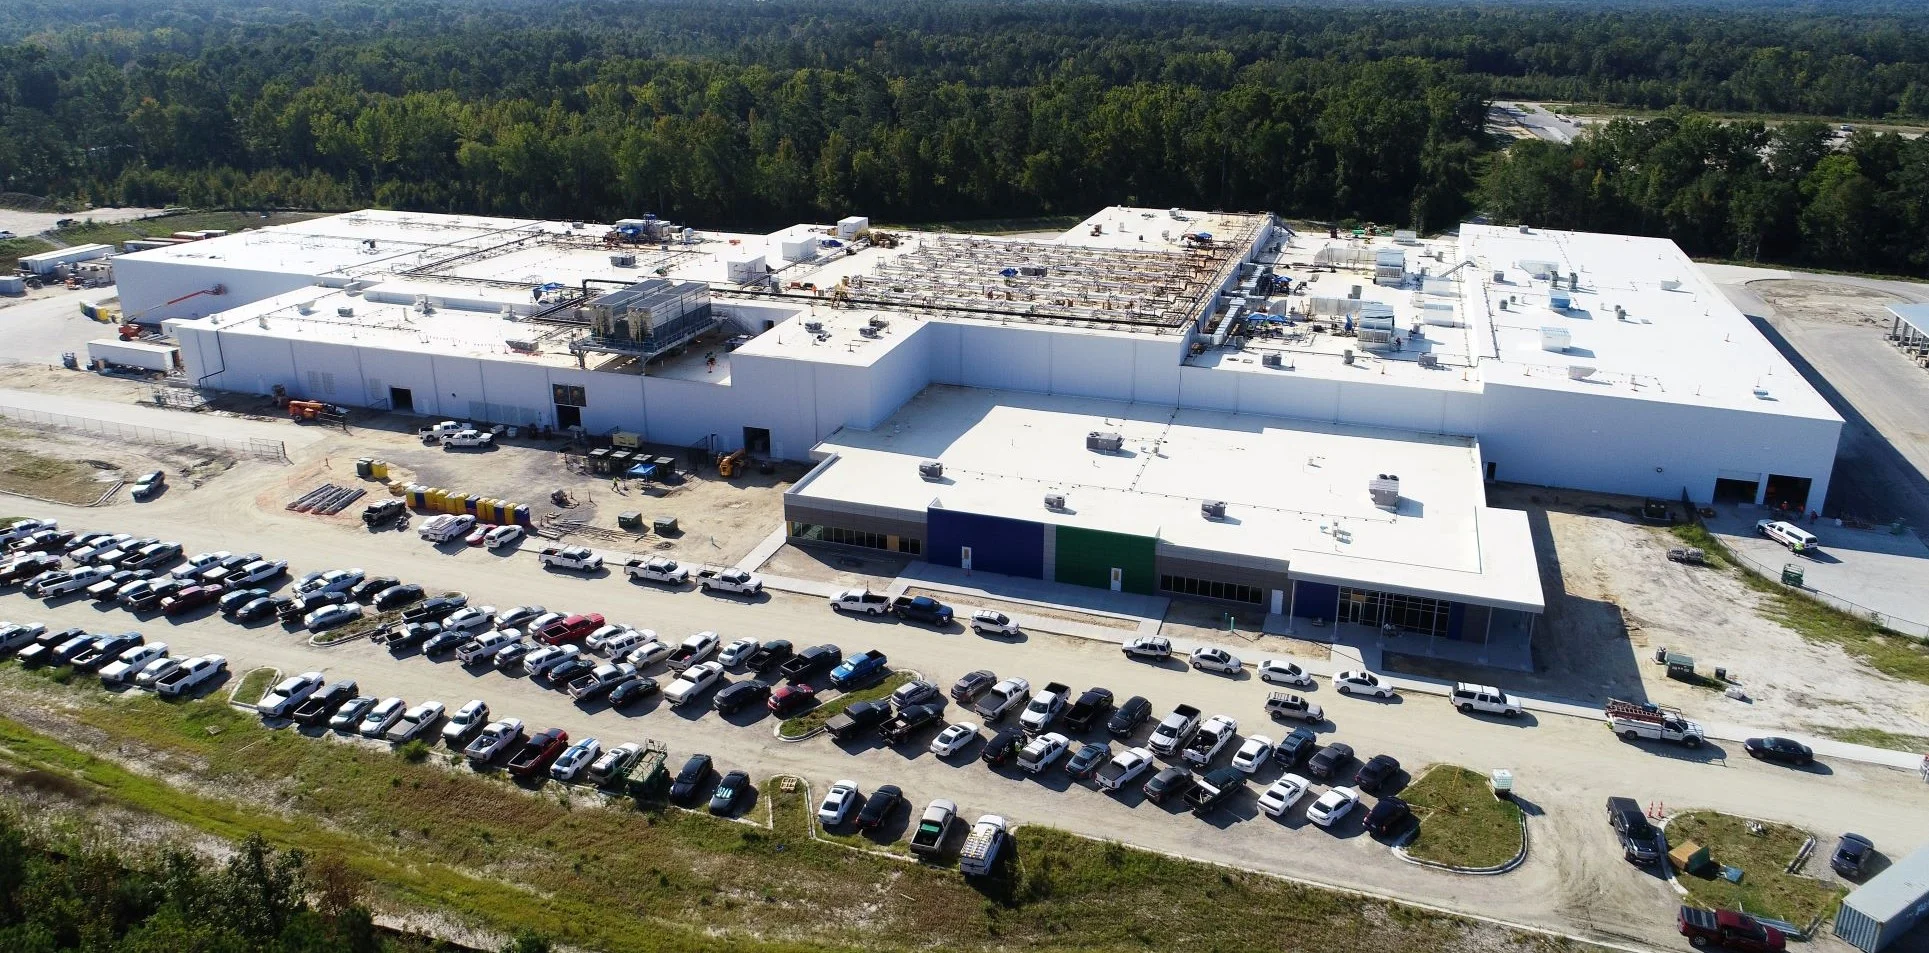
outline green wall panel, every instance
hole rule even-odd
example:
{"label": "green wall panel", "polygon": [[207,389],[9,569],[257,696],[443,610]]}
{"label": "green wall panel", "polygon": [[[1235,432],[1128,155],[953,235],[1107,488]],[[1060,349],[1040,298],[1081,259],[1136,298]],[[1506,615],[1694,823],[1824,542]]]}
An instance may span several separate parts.
{"label": "green wall panel", "polygon": [[1118,568],[1123,571],[1122,591],[1149,595],[1155,594],[1157,583],[1155,572],[1155,538],[1093,530],[1060,525],[1056,529],[1055,581],[1109,590],[1111,569]]}

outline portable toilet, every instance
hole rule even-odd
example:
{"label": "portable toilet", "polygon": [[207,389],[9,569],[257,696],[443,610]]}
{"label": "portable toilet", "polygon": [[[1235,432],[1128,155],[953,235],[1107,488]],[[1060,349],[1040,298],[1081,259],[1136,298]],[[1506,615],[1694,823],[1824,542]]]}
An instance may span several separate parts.
{"label": "portable toilet", "polygon": [[468,494],[463,497],[462,506],[462,513],[473,515],[477,515],[479,505],[482,499],[478,494]]}
{"label": "portable toilet", "polygon": [[410,484],[406,489],[408,505],[417,510],[426,508],[426,492],[427,488],[419,484]]}
{"label": "portable toilet", "polygon": [[531,514],[530,507],[526,504],[516,504],[514,511],[515,518],[514,523],[527,527],[531,525]]}

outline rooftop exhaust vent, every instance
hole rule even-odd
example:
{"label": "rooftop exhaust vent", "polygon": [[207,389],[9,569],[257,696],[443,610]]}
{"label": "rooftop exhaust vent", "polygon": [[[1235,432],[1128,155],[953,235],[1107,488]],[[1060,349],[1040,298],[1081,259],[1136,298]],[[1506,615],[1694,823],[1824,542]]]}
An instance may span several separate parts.
{"label": "rooftop exhaust vent", "polygon": [[1388,474],[1379,474],[1368,481],[1368,491],[1374,505],[1382,508],[1397,509],[1400,496],[1400,483],[1398,475]]}

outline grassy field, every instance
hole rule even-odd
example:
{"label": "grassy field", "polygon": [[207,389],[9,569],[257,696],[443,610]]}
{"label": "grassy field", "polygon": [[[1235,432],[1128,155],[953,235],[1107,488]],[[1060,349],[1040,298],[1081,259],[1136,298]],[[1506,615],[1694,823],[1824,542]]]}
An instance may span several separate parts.
{"label": "grassy field", "polygon": [[1809,724],[1808,728],[1820,735],[1844,742],[1893,750],[1922,752],[1929,755],[1929,736],[1894,732],[1876,728],[1856,727],[1845,727],[1822,724]]}
{"label": "grassy field", "polygon": [[[0,767],[50,772],[82,786],[88,798],[145,812],[195,831],[235,840],[257,830],[275,846],[337,857],[370,882],[370,896],[383,910],[431,912],[448,923],[502,935],[524,927],[587,950],[670,951],[944,948],[951,951],[1173,949],[1232,951],[1269,948],[1288,935],[1309,948],[1382,948],[1438,950],[1567,949],[1570,945],[1455,918],[1084,840],[1044,828],[1023,828],[1018,836],[1013,880],[967,883],[954,871],[868,856],[807,836],[802,789],[786,797],[767,783],[747,816],[758,822],[779,807],[773,829],[591,794],[524,790],[497,775],[452,766],[441,756],[410,762],[377,745],[310,738],[291,730],[268,730],[258,719],[218,701],[164,702],[142,693],[110,695],[91,685],[56,686],[0,664]],[[139,770],[87,753],[57,737],[140,760]]]}
{"label": "grassy field", "polygon": [[1786,626],[1810,641],[1839,645],[1849,655],[1892,677],[1929,684],[1929,643],[1896,633],[1866,618],[1837,609],[1745,568],[1730,556],[1727,547],[1700,525],[1672,527],[1675,537],[1706,551],[1710,564],[1722,568],[1736,568],[1745,584],[1765,597],[1758,610],[1763,616]]}
{"label": "grassy field", "polygon": [[16,238],[0,240],[0,271],[10,275],[16,270],[19,258],[54,250],[55,246],[39,238]]}
{"label": "grassy field", "polygon": [[[1744,873],[1740,883],[1732,883],[1719,876],[1697,876],[1679,873],[1678,880],[1696,903],[1711,909],[1737,909],[1802,925],[1831,912],[1846,891],[1829,883],[1784,872],[1809,834],[1783,824],[1766,823],[1764,835],[1750,833],[1747,819],[1713,812],[1693,812],[1670,819],[1666,831],[1671,848],[1692,840],[1708,848],[1710,859],[1718,865],[1740,868]],[[1818,852],[1827,850],[1827,845],[1818,845]]]}
{"label": "grassy field", "polygon": [[6,446],[0,441],[0,491],[15,493],[78,505],[90,504],[99,498],[109,485],[96,479],[97,469],[83,463],[54,458]]}
{"label": "grassy field", "polygon": [[278,673],[274,668],[262,667],[251,670],[245,674],[235,688],[231,696],[232,701],[239,704],[255,705],[274,683]]}
{"label": "grassy field", "polygon": [[801,715],[786,720],[779,726],[780,736],[788,738],[800,738],[821,727],[846,708],[857,702],[884,698],[901,685],[912,680],[912,676],[904,672],[892,672],[884,679],[869,687],[840,695]]}
{"label": "grassy field", "polygon": [[165,215],[114,224],[91,222],[83,212],[76,215],[82,224],[57,230],[53,235],[69,244],[103,243],[116,245],[125,241],[169,235],[177,231],[216,229],[229,231],[302,221],[333,213],[309,212],[274,212],[265,217],[255,212],[219,211],[200,211]]}
{"label": "grassy field", "polygon": [[1433,766],[1401,795],[1410,805],[1419,821],[1418,833],[1407,847],[1408,853],[1417,858],[1450,865],[1479,868],[1498,866],[1518,856],[1524,846],[1520,808],[1514,802],[1495,798],[1484,775],[1462,767],[1442,764]]}

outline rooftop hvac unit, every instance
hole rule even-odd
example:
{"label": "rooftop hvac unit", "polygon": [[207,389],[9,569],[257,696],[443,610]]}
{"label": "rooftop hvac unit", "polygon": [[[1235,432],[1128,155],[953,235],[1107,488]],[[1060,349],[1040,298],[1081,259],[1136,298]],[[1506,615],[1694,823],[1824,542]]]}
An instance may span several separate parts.
{"label": "rooftop hvac unit", "polygon": [[1552,310],[1559,311],[1567,311],[1571,304],[1571,299],[1569,293],[1562,291],[1550,291],[1549,305]]}
{"label": "rooftop hvac unit", "polygon": [[812,320],[804,323],[805,330],[812,333],[818,333],[823,331],[823,323],[820,321]]}
{"label": "rooftop hvac unit", "polygon": [[1222,520],[1226,518],[1226,505],[1224,501],[1209,500],[1201,502],[1201,508],[1202,517],[1208,520]]}
{"label": "rooftop hvac unit", "polygon": [[1678,290],[1682,284],[1681,280],[1677,278],[1667,278],[1660,281],[1660,286],[1663,290],[1670,291]]}
{"label": "rooftop hvac unit", "polygon": [[504,344],[513,351],[521,353],[534,353],[537,349],[536,343],[532,341],[522,340],[506,340]]}
{"label": "rooftop hvac unit", "polygon": [[1356,300],[1361,298],[1363,289],[1361,285],[1356,284],[1351,287],[1347,298]]}
{"label": "rooftop hvac unit", "polygon": [[1281,354],[1277,352],[1267,352],[1262,355],[1262,365],[1268,367],[1283,368],[1283,359]]}
{"label": "rooftop hvac unit", "polygon": [[1545,326],[1540,329],[1542,349],[1555,352],[1565,352],[1571,344],[1571,333],[1567,328],[1554,326]]}
{"label": "rooftop hvac unit", "polygon": [[1380,474],[1369,480],[1368,491],[1374,505],[1382,508],[1397,509],[1400,496],[1400,482],[1397,475],[1389,474]]}
{"label": "rooftop hvac unit", "polygon": [[873,325],[866,325],[859,328],[859,332],[862,337],[875,339],[879,337],[881,333],[877,327]]}
{"label": "rooftop hvac unit", "polygon": [[930,481],[940,480],[943,475],[943,465],[937,460],[927,460],[918,463],[918,471],[921,478]]}
{"label": "rooftop hvac unit", "polygon": [[1418,364],[1424,368],[1436,368],[1439,362],[1437,356],[1431,353],[1422,353],[1418,359]]}
{"label": "rooftop hvac unit", "polygon": [[311,300],[306,300],[297,303],[296,308],[299,313],[304,315],[313,313],[315,309],[315,301]]}
{"label": "rooftop hvac unit", "polygon": [[1497,270],[1492,273],[1492,279],[1494,283],[1506,283],[1506,279],[1505,272]]}
{"label": "rooftop hvac unit", "polygon": [[1088,450],[1109,453],[1116,453],[1122,450],[1123,439],[1121,434],[1114,432],[1089,432],[1086,439],[1086,446]]}
{"label": "rooftop hvac unit", "polygon": [[871,328],[882,330],[889,327],[890,323],[889,320],[881,317],[873,317],[869,319],[868,324]]}
{"label": "rooftop hvac unit", "polygon": [[1616,305],[1614,309],[1617,321],[1623,321],[1627,320],[1626,312],[1624,307],[1620,305]]}
{"label": "rooftop hvac unit", "polygon": [[1066,509],[1066,497],[1062,494],[1054,493],[1044,495],[1044,505],[1048,510],[1057,511],[1062,511]]}
{"label": "rooftop hvac unit", "polygon": [[621,268],[631,268],[636,266],[636,256],[632,253],[610,254],[609,259],[611,266]]}
{"label": "rooftop hvac unit", "polygon": [[352,317],[355,309],[351,306],[338,306],[335,311],[339,317]]}
{"label": "rooftop hvac unit", "polygon": [[1343,363],[1347,365],[1352,365],[1355,361],[1355,352],[1351,349],[1345,349],[1343,352]]}
{"label": "rooftop hvac unit", "polygon": [[1584,365],[1570,365],[1568,369],[1568,375],[1571,380],[1585,380],[1593,376],[1596,372],[1596,368]]}

